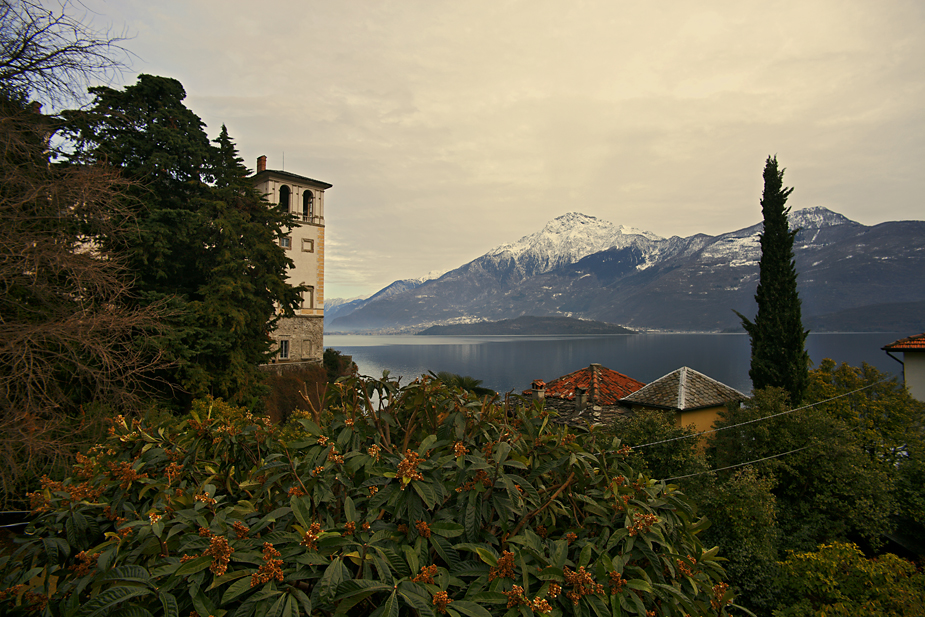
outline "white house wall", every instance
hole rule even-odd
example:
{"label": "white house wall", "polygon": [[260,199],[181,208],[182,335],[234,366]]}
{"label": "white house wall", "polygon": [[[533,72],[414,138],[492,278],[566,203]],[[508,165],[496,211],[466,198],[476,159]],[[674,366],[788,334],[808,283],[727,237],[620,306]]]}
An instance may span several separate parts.
{"label": "white house wall", "polygon": [[905,383],[910,393],[915,399],[925,402],[925,352],[911,352],[907,351],[903,353],[904,373]]}

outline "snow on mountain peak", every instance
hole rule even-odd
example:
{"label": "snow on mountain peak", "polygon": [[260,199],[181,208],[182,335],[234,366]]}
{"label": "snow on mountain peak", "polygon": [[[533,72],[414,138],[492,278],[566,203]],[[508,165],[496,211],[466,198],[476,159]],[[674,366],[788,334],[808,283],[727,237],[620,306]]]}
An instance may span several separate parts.
{"label": "snow on mountain peak", "polygon": [[816,229],[846,224],[857,224],[857,223],[840,214],[820,206],[815,206],[791,212],[788,217],[788,221],[791,228]]}
{"label": "snow on mountain peak", "polygon": [[536,272],[545,272],[563,264],[573,263],[589,255],[614,247],[622,247],[633,242],[633,237],[641,237],[650,240],[662,240],[659,236],[649,232],[626,226],[617,226],[610,222],[577,212],[570,212],[554,219],[545,225],[542,230],[521,238],[517,242],[501,245],[488,252],[485,256],[499,258],[507,256],[519,262],[531,262]]}
{"label": "snow on mountain peak", "polygon": [[439,278],[445,274],[450,270],[447,269],[440,270],[433,270],[424,275],[424,276],[406,280],[412,281],[418,284],[422,284],[425,282]]}

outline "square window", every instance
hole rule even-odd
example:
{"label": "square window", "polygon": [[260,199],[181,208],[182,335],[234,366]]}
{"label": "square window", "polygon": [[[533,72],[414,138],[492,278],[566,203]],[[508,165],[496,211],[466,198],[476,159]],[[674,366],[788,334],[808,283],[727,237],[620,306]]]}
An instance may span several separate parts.
{"label": "square window", "polygon": [[279,359],[289,359],[289,340],[280,340],[279,345]]}
{"label": "square window", "polygon": [[310,253],[314,252],[314,239],[302,239],[302,251],[305,252],[310,252]]}
{"label": "square window", "polygon": [[284,248],[285,249],[291,249],[291,238],[289,237],[284,237],[280,238],[280,246]]}

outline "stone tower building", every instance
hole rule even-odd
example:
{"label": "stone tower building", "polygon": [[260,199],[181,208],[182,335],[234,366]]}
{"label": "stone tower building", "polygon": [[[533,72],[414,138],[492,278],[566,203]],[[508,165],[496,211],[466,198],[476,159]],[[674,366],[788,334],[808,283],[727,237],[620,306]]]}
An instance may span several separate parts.
{"label": "stone tower building", "polygon": [[324,190],[331,188],[331,184],[285,171],[266,169],[266,156],[260,156],[257,161],[257,170],[252,179],[255,187],[270,203],[279,204],[295,215],[299,222],[280,243],[294,263],[293,269],[289,272],[290,282],[294,285],[303,285],[309,289],[303,294],[301,306],[295,317],[281,319],[276,330],[272,335],[276,345],[277,353],[275,360],[279,362],[320,362],[323,354],[324,258]]}

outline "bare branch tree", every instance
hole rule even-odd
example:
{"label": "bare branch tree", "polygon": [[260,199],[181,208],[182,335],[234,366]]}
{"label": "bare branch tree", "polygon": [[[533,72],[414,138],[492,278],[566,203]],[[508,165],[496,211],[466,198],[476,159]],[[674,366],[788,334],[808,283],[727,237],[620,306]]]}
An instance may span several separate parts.
{"label": "bare branch tree", "polygon": [[99,436],[104,415],[136,410],[165,361],[149,341],[160,332],[163,308],[157,305],[139,308],[131,296],[131,277],[118,259],[100,247],[94,238],[126,232],[125,190],[130,184],[106,165],[57,167],[48,163],[47,137],[54,129],[51,119],[14,102],[0,101],[0,332],[0,508],[21,497],[30,480],[60,465]]}
{"label": "bare branch tree", "polygon": [[99,31],[84,23],[87,11],[77,14],[83,7],[70,0],[62,0],[55,12],[46,9],[39,0],[0,0],[0,88],[23,99],[37,98],[55,105],[82,99],[92,79],[108,81],[123,68],[127,52],[120,44],[126,36],[114,36],[108,31]]}

